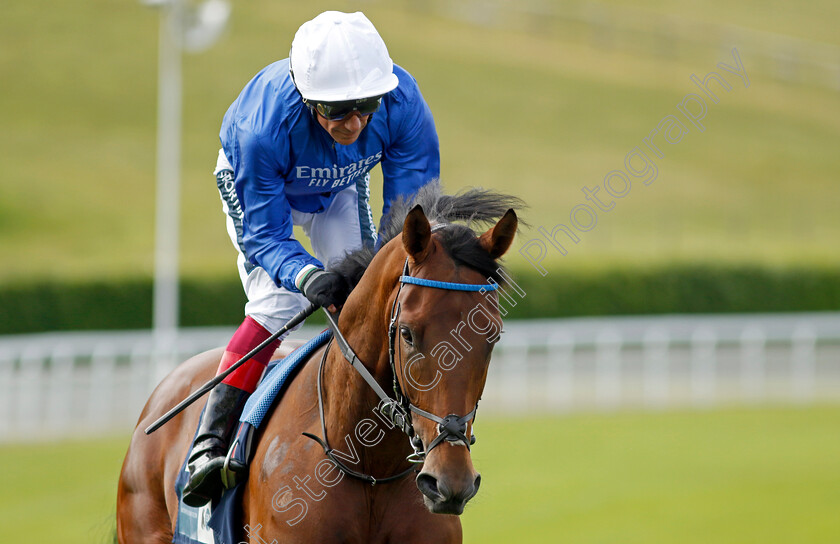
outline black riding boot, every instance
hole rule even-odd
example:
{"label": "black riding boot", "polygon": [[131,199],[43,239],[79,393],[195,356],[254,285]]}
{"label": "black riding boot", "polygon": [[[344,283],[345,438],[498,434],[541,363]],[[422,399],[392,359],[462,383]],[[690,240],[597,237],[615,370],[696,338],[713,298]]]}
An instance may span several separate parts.
{"label": "black riding boot", "polygon": [[249,393],[221,382],[210,393],[199,426],[188,462],[189,479],[184,488],[182,499],[185,504],[195,507],[199,507],[220,496],[223,488],[221,477],[221,473],[228,450],[230,438],[249,395]]}

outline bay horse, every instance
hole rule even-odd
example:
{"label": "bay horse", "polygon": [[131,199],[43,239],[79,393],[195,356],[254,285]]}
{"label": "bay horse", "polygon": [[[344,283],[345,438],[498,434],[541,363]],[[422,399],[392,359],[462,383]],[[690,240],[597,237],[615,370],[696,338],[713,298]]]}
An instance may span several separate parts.
{"label": "bay horse", "polygon": [[[380,251],[365,249],[352,253],[337,269],[355,285],[336,322],[342,334],[309,357],[259,430],[242,497],[242,540],[270,543],[462,543],[460,512],[479,489],[480,479],[469,454],[474,416],[485,383],[492,349],[502,329],[497,295],[491,289],[504,281],[498,259],[510,248],[519,221],[511,205],[521,205],[519,199],[476,188],[458,195],[442,195],[437,184],[423,188],[411,202],[395,202]],[[152,393],[138,421],[120,474],[117,502],[117,539],[122,544],[170,543],[179,509],[174,484],[193,437],[203,403],[195,403],[150,436],[142,432],[152,421],[214,375],[223,350],[219,348],[193,357],[177,367]],[[455,220],[494,225],[480,236]],[[396,400],[384,410],[381,393],[392,389]]]}

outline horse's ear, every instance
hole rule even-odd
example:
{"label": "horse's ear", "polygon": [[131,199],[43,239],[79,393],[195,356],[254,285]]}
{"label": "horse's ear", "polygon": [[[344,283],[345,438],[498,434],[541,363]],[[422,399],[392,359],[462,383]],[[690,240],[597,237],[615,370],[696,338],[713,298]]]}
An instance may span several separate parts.
{"label": "horse's ear", "polygon": [[427,256],[431,246],[430,242],[431,238],[431,226],[420,205],[416,205],[407,215],[404,224],[402,235],[402,241],[405,249],[412,259],[415,264],[423,261]]}
{"label": "horse's ear", "polygon": [[497,259],[503,255],[509,248],[514,238],[518,224],[518,220],[516,214],[513,209],[509,209],[495,226],[490,229],[480,236],[479,243],[490,255],[493,259]]}

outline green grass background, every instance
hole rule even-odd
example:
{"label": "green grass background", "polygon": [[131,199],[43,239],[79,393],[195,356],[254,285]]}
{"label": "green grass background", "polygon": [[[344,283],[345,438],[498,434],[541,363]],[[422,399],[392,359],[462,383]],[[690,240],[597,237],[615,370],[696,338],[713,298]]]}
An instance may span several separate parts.
{"label": "green grass background", "polygon": [[[212,175],[222,114],[247,80],[263,66],[286,55],[295,28],[324,9],[365,10],[383,36],[395,61],[414,73],[434,113],[441,141],[443,180],[449,190],[480,184],[518,194],[531,205],[525,215],[534,227],[567,222],[569,210],[584,201],[581,186],[596,186],[658,124],[694,86],[688,76],[705,74],[730,58],[726,49],[693,48],[684,53],[663,56],[602,44],[585,33],[567,33],[548,24],[481,26],[441,14],[423,1],[234,1],[233,21],[223,41],[205,53],[185,56],[181,264],[186,276],[234,277],[233,251],[227,238]],[[484,477],[481,492],[463,517],[467,542],[692,543],[835,543],[840,541],[840,410],[835,407],[574,416],[525,421],[481,419],[475,460]],[[133,0],[5,0],[0,27],[0,283],[47,279],[79,281],[152,275],[158,14]],[[757,52],[740,48],[751,87],[737,85],[708,110],[705,133],[692,130],[679,145],[665,147],[657,181],[647,187],[637,184],[566,257],[552,256],[548,265],[583,271],[680,263],[742,263],[776,266],[837,266],[840,234],[840,102],[837,91],[805,81],[777,81],[758,69]],[[128,438],[0,446],[0,540],[12,542],[96,542],[108,538],[113,518],[116,479]],[[655,21],[662,14],[722,26],[730,24],[840,45],[838,2],[607,0],[604,6],[635,7]],[[515,269],[529,266],[514,253],[509,260]],[[537,233],[524,231],[515,250]]]}
{"label": "green grass background", "polygon": [[[585,201],[581,187],[599,185],[607,172],[621,167],[625,156],[690,92],[698,91],[688,78],[715,70],[718,62],[734,63],[725,48],[691,48],[670,57],[601,44],[598,36],[564,31],[550,23],[517,25],[502,23],[483,26],[440,14],[442,2],[326,1],[298,2],[253,0],[235,3],[229,32],[215,48],[184,57],[184,111],[181,262],[184,275],[234,277],[233,252],[227,239],[212,175],[221,117],[244,83],[263,66],[286,55],[297,26],[324,9],[364,10],[380,30],[395,61],[414,73],[434,113],[441,140],[443,181],[450,190],[478,184],[516,193],[530,204],[526,216],[534,227],[568,223],[569,210]],[[0,24],[0,164],[4,165],[0,190],[0,282],[34,278],[83,279],[152,274],[158,13],[132,0],[86,0],[75,2],[8,0]],[[679,145],[665,145],[657,180],[649,186],[635,185],[564,258],[552,253],[549,266],[572,268],[648,267],[673,262],[744,262],[774,265],[836,265],[840,259],[835,247],[839,236],[840,104],[837,91],[805,81],[779,82],[758,69],[758,53],[747,46],[739,50],[752,85],[746,89],[735,76],[724,73],[734,88],[708,109],[705,133],[692,129]],[[827,0],[805,3],[713,0],[612,2],[603,9],[635,7],[654,24],[662,14],[722,26],[731,24],[840,45],[835,23],[840,17],[840,4]],[[514,252],[508,261],[515,267],[529,266]],[[479,4],[470,4],[471,15],[481,19]],[[519,245],[539,234],[523,231]]]}
{"label": "green grass background", "polygon": [[[840,434],[840,407],[834,406],[801,407],[733,408],[705,411],[574,415],[520,420],[483,417],[476,429],[479,439],[472,453],[475,465],[482,474],[482,488],[462,517],[466,543],[557,542],[580,544],[802,544],[833,544],[840,541]],[[59,542],[66,544],[104,542],[112,530],[117,478],[128,439],[124,437],[81,442],[0,446],[0,466],[6,467],[0,493],[0,528],[5,542]]]}

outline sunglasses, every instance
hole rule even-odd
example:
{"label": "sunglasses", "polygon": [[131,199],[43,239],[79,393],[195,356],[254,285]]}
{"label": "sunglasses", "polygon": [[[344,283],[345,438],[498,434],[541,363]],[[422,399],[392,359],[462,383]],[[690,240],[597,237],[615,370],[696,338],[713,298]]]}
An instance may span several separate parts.
{"label": "sunglasses", "polygon": [[311,107],[322,117],[331,121],[343,119],[352,112],[357,112],[362,116],[366,116],[378,111],[381,104],[381,95],[375,97],[353,100],[334,102],[317,102],[306,100],[303,101]]}

